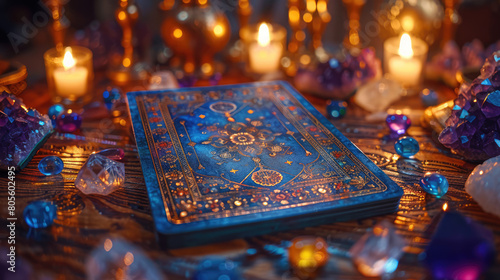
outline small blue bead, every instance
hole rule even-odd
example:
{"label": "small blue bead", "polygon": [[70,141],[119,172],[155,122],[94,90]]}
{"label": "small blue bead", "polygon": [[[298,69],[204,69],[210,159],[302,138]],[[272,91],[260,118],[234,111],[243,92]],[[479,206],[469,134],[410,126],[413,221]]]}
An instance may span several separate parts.
{"label": "small blue bead", "polygon": [[213,259],[206,259],[201,262],[198,266],[197,270],[191,279],[196,280],[221,279],[228,280],[237,280],[241,279],[235,263],[229,260]]}
{"label": "small blue bead", "polygon": [[119,89],[117,88],[108,88],[103,92],[103,96],[104,102],[109,111],[111,109],[113,105],[113,104],[121,98],[121,94]]}
{"label": "small blue bead", "polygon": [[33,228],[44,228],[50,226],[53,222],[57,215],[57,207],[52,202],[48,201],[35,201],[26,206],[23,212],[24,219],[29,226]]}
{"label": "small blue bead", "polygon": [[63,161],[58,157],[56,156],[47,156],[40,161],[38,165],[38,168],[41,173],[47,176],[56,175],[62,172],[64,165]]}
{"label": "small blue bead", "polygon": [[419,145],[418,141],[411,137],[405,136],[400,138],[395,142],[395,143],[394,147],[397,154],[404,157],[408,158],[414,156],[419,150]]}
{"label": "small blue bead", "polygon": [[448,190],[449,185],[448,181],[445,176],[442,175],[438,173],[427,173],[420,181],[420,185],[426,192],[439,198],[446,194]]}
{"label": "small blue bead", "polygon": [[332,119],[339,119],[345,116],[347,109],[347,102],[343,101],[329,100],[327,102],[327,108],[326,106],[328,117]]}
{"label": "small blue bead", "polygon": [[51,120],[54,127],[56,126],[56,121],[57,117],[65,111],[65,107],[60,104],[56,104],[52,106],[51,106],[48,111],[48,115]]}
{"label": "small blue bead", "polygon": [[427,89],[422,90],[420,94],[421,99],[424,105],[427,106],[434,106],[438,104],[438,94],[434,90],[425,88]]}

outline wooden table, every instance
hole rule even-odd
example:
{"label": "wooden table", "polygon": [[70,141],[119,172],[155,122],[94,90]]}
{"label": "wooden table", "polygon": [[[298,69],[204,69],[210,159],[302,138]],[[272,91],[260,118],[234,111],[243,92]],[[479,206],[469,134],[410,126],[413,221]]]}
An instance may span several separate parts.
{"label": "wooden table", "polygon": [[[160,250],[155,239],[154,226],[143,176],[126,109],[113,115],[102,108],[87,110],[79,137],[68,138],[69,135],[56,134],[41,148],[26,168],[16,174],[16,214],[18,218],[16,232],[16,249],[18,265],[24,260],[24,267],[30,268],[33,275],[45,279],[85,279],[85,263],[92,250],[110,236],[118,236],[140,247],[170,279],[184,279],[192,274],[200,260],[209,255],[216,255],[236,261],[245,279],[294,279],[288,265],[285,253],[290,240],[301,235],[321,236],[329,243],[331,255],[329,262],[317,279],[363,279],[352,264],[348,254],[350,247],[377,222],[386,219],[393,223],[408,244],[396,272],[391,277],[395,279],[429,279],[428,273],[417,257],[425,248],[429,241],[425,231],[431,221],[441,210],[442,205],[447,201],[449,208],[459,211],[481,223],[494,232],[497,250],[500,251],[500,219],[483,211],[464,190],[464,183],[475,165],[459,159],[434,141],[432,132],[421,127],[418,118],[412,118],[413,124],[408,133],[420,143],[420,151],[414,159],[402,159],[395,154],[393,142],[382,139],[389,132],[383,121],[369,122],[365,120],[366,112],[350,102],[347,114],[343,119],[334,121],[335,126],[405,190],[397,213],[357,221],[343,222],[216,244],[177,250]],[[80,168],[91,152],[117,145],[125,150],[126,183],[124,187],[107,196],[85,195],[76,189],[73,183]],[[42,199],[54,200],[60,207],[57,220],[50,228],[36,230],[30,229],[22,218],[22,211],[29,202]],[[418,181],[428,171],[439,171],[448,178],[450,185],[447,195],[440,199],[427,195],[418,185]],[[45,113],[51,104],[44,83],[31,87],[21,95],[27,104]],[[4,259],[8,231],[6,227],[7,207],[7,176],[2,174],[0,181],[1,220],[0,237],[2,257]],[[61,175],[45,177],[37,169],[38,162],[47,155],[57,155],[63,159],[65,167]],[[418,96],[403,99],[391,107],[396,109],[411,108],[412,115],[421,115],[423,107]],[[486,279],[500,279],[499,255],[495,265],[487,272]],[[319,98],[306,96],[324,114],[326,101]],[[452,91],[439,86],[442,101],[453,98]],[[107,83],[97,84],[97,100],[101,100],[100,93]],[[257,249],[257,254],[248,254],[250,248]],[[233,83],[234,79],[223,79],[224,83]]]}

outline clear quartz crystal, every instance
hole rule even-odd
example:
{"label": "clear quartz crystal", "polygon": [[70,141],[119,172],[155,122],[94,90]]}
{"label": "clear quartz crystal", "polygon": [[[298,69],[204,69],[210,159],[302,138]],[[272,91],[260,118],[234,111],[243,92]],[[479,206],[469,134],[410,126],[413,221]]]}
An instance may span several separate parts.
{"label": "clear quartz crystal", "polygon": [[86,262],[86,269],[87,279],[91,280],[106,279],[136,279],[140,280],[153,279],[166,279],[152,260],[148,258],[142,250],[128,242],[118,238],[108,238],[99,246],[94,249]]}
{"label": "clear quartz crystal", "polygon": [[376,225],[374,227],[372,231],[367,233],[357,242],[354,245],[350,250],[351,256],[359,271],[364,275],[370,277],[379,276],[386,273],[391,273],[395,271],[399,263],[399,259],[403,253],[403,249],[406,243],[403,238],[398,235],[390,222],[384,220]]}
{"label": "clear quartz crystal", "polygon": [[86,194],[97,194],[106,195],[114,191],[124,184],[125,173],[124,164],[110,159],[102,155],[96,154],[91,154],[81,169],[75,181],[75,186],[81,191]]}

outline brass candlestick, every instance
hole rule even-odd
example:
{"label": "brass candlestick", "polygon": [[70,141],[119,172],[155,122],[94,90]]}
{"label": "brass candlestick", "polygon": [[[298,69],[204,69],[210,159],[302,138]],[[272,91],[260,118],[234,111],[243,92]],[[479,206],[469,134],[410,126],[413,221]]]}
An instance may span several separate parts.
{"label": "brass candlestick", "polygon": [[327,8],[329,0],[306,0],[306,11],[303,16],[303,20],[307,23],[308,29],[312,36],[312,40],[311,44],[314,50],[316,51],[321,48],[322,50],[322,35],[328,22],[330,22],[331,18]]}
{"label": "brass candlestick", "polygon": [[125,84],[132,80],[132,70],[134,62],[134,50],[132,42],[133,38],[133,27],[137,21],[139,15],[137,6],[134,3],[134,1],[120,0],[119,7],[115,12],[115,17],[123,32],[122,41],[121,41],[124,52],[122,57],[119,62],[112,66],[111,70],[108,72],[109,78],[119,85]]}
{"label": "brass candlestick", "polygon": [[64,43],[64,38],[65,32],[67,28],[68,23],[63,16],[63,6],[61,0],[50,0],[45,3],[51,12],[51,14],[53,21],[50,31],[52,35],[56,49],[59,51],[63,51]]}
{"label": "brass candlestick", "polygon": [[238,11],[239,18],[240,30],[246,27],[248,24],[249,19],[252,12],[252,7],[249,2],[249,0],[239,0]]}
{"label": "brass candlestick", "polygon": [[289,20],[289,24],[292,30],[292,35],[290,41],[288,45],[288,51],[292,54],[296,54],[303,45],[306,36],[304,30],[304,22],[302,18],[305,8],[305,2],[302,0],[288,0],[289,7],[288,16]]}
{"label": "brass candlestick", "polygon": [[442,47],[449,41],[453,40],[457,26],[460,22],[460,17],[457,10],[458,6],[461,4],[462,0],[444,0],[445,10],[445,15],[443,21],[443,30],[441,44]]}
{"label": "brass candlestick", "polygon": [[362,8],[365,4],[367,0],[342,0],[346,8],[348,15],[349,25],[349,29],[348,33],[344,39],[343,45],[348,49],[356,49],[361,47],[361,43],[359,34],[360,22],[360,12]]}

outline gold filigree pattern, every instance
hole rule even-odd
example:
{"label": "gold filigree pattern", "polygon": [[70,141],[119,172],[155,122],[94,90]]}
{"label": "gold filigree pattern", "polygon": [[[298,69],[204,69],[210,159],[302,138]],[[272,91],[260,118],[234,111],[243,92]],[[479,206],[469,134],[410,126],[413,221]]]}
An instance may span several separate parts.
{"label": "gold filigree pattern", "polygon": [[254,182],[260,185],[265,186],[274,186],[281,182],[283,178],[282,174],[275,170],[261,169],[261,170],[254,172],[251,177]]}

